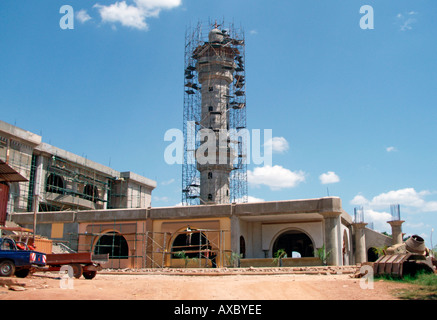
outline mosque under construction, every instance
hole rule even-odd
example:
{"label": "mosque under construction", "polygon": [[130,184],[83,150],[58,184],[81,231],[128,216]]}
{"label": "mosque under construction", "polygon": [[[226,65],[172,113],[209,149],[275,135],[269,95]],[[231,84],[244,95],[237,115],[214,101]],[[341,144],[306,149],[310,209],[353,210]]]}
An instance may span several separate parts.
{"label": "mosque under construction", "polygon": [[[341,199],[337,197],[325,197],[313,199],[292,199],[284,201],[247,202],[247,163],[242,136],[232,136],[246,126],[245,60],[244,55],[245,40],[243,30],[217,23],[187,29],[185,49],[184,84],[184,121],[185,153],[182,171],[182,206],[164,207],[151,207],[151,195],[157,185],[155,181],[129,171],[121,172],[43,142],[41,136],[0,121],[0,224],[14,224],[35,230],[35,233],[78,252],[108,253],[110,258],[105,268],[213,267],[238,266],[271,266],[275,254],[281,249],[289,256],[282,261],[283,266],[349,265],[375,260],[374,248],[393,245],[402,233],[400,217],[390,222],[394,237],[389,237],[366,227],[366,223],[357,216],[353,217],[343,210]],[[220,142],[222,132],[228,133],[208,162],[199,162],[196,154],[202,146],[200,142],[190,141],[189,137],[201,135],[204,128]],[[327,252],[325,262],[319,255],[320,250]]]}

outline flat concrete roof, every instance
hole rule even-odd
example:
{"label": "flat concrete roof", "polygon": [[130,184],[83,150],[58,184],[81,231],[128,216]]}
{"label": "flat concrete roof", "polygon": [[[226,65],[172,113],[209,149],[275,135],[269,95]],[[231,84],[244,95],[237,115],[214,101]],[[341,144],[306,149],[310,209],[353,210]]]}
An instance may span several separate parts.
{"label": "flat concrete roof", "polygon": [[[323,198],[280,201],[275,201],[252,203],[226,204],[216,205],[181,206],[132,209],[118,209],[54,212],[37,213],[37,223],[62,222],[102,222],[139,221],[148,219],[157,220],[194,219],[203,218],[226,217],[236,216],[244,220],[267,220],[270,218],[276,220],[286,217],[291,218],[308,219],[323,218],[320,214],[333,212],[340,213],[343,219],[347,221],[351,221],[350,216],[341,208],[341,199],[337,197],[327,197]],[[33,223],[33,213],[16,213],[12,215],[13,221],[19,224],[28,224]]]}
{"label": "flat concrete roof", "polygon": [[35,150],[48,155],[53,155],[85,167],[90,168],[101,173],[114,177],[119,177],[120,173],[113,169],[95,162],[65,150],[56,147],[46,143],[42,143],[34,149]]}
{"label": "flat concrete roof", "polygon": [[31,146],[35,146],[41,143],[42,139],[42,137],[29,131],[27,131],[0,120],[0,134],[6,134],[7,136],[24,143],[25,144],[30,144]]}
{"label": "flat concrete roof", "polygon": [[157,184],[157,182],[155,181],[139,175],[135,173],[128,171],[126,172],[121,172],[120,175],[121,178],[132,180],[138,183],[146,186],[152,188],[156,188]]}

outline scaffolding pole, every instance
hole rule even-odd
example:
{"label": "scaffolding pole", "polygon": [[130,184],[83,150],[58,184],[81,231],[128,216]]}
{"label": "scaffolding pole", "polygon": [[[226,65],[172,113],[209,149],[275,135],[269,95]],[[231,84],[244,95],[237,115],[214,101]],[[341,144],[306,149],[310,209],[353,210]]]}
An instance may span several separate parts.
{"label": "scaffolding pole", "polygon": [[[187,27],[185,37],[184,101],[183,120],[184,144],[184,161],[182,171],[182,205],[195,205],[211,203],[247,202],[248,189],[247,184],[247,137],[240,133],[247,130],[246,113],[245,43],[243,28],[236,28],[233,23],[226,25],[224,21],[220,24],[209,22],[205,25],[200,22],[194,27]],[[196,154],[201,144],[198,133],[203,129],[209,129],[215,132],[218,138],[221,130],[225,130],[227,135],[227,151],[233,154],[228,159],[232,168],[229,177],[220,174],[218,179],[225,179],[228,181],[214,181],[215,185],[229,184],[229,191],[221,190],[215,196],[214,202],[207,198],[201,198],[200,189],[201,179]],[[201,83],[199,71],[214,74],[217,63],[221,65],[229,79],[233,79],[231,84],[218,86],[218,91],[213,100],[212,95],[202,97],[202,92],[206,92],[209,86],[209,78]],[[224,39],[220,42],[209,42],[208,35],[213,27],[220,29]],[[214,57],[215,64],[208,62],[205,57]],[[217,109],[217,102],[222,107]],[[203,170],[210,170],[205,165]],[[212,172],[215,165],[211,165]],[[204,178],[203,183],[207,183]]]}

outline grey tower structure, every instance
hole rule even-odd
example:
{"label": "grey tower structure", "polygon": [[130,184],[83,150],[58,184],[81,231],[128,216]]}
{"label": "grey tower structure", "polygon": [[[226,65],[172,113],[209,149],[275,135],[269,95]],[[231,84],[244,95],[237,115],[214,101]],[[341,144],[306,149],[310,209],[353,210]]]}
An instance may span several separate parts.
{"label": "grey tower structure", "polygon": [[233,202],[247,202],[247,173],[245,136],[240,131],[246,128],[245,76],[244,62],[244,37],[241,29],[235,29],[233,25],[226,27],[217,24],[204,28],[200,23],[194,30],[186,31],[185,66],[184,130],[185,146],[183,172],[183,189],[182,200],[183,204],[219,204]]}

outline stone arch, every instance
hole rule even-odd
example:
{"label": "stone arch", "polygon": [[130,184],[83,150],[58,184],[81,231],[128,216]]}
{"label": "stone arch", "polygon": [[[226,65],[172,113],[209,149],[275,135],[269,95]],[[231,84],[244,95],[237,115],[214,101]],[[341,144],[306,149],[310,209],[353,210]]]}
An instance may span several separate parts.
{"label": "stone arch", "polygon": [[109,254],[109,259],[128,259],[129,253],[129,247],[127,241],[124,236],[117,231],[106,231],[103,235],[99,237],[94,245],[94,254]]}
{"label": "stone arch", "polygon": [[46,180],[46,192],[56,193],[60,194],[64,194],[64,183],[63,178],[59,175],[51,173],[52,174],[49,174]]}
{"label": "stone arch", "polygon": [[292,257],[294,252],[298,252],[301,257],[314,257],[314,252],[315,248],[314,241],[308,233],[300,229],[296,228],[291,228],[282,230],[276,234],[272,241],[271,250],[272,256],[274,256],[275,252],[280,249],[284,249],[288,257]]}
{"label": "stone arch", "polygon": [[95,204],[98,200],[99,195],[98,190],[99,189],[95,186],[90,184],[86,184],[84,188],[83,193],[84,194],[83,198],[94,202]]}
{"label": "stone arch", "polygon": [[185,228],[181,229],[177,232],[175,234],[170,243],[170,251],[172,254],[172,259],[182,258],[175,253],[179,252],[184,251],[186,257],[191,258],[196,258],[203,257],[203,251],[211,248],[209,241],[205,233],[195,228],[191,228],[188,226]]}

